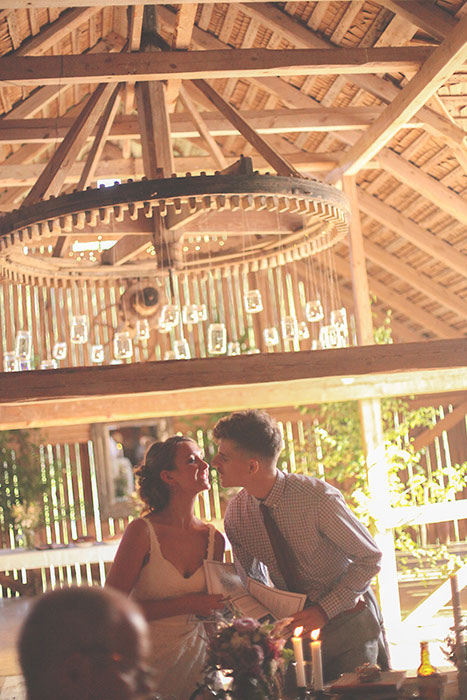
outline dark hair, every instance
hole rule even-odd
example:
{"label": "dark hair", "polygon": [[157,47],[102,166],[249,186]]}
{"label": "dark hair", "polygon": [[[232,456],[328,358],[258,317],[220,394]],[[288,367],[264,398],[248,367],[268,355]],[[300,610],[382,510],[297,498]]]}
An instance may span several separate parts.
{"label": "dark hair", "polygon": [[143,464],[134,471],[137,478],[137,485],[140,498],[146,505],[150,512],[161,512],[167,505],[170,498],[170,490],[168,484],[161,479],[161,472],[164,470],[172,471],[175,467],[174,461],[178,447],[182,442],[192,441],[192,439],[186,436],[175,435],[166,440],[153,443],[146,452]]}
{"label": "dark hair", "polygon": [[270,458],[276,457],[281,452],[282,437],[277,423],[270,415],[263,411],[255,410],[244,410],[235,412],[219,420],[214,427],[213,435],[216,440],[227,439],[234,441],[242,449]]}
{"label": "dark hair", "polygon": [[131,600],[117,591],[107,588],[74,586],[47,592],[37,600],[28,614],[21,630],[18,645],[19,659],[28,690],[28,697],[42,697],[43,684],[53,680],[53,667],[74,652],[93,647],[100,647],[112,650],[117,629],[123,624],[128,625],[127,635],[133,625],[135,633],[146,624],[139,610]]}

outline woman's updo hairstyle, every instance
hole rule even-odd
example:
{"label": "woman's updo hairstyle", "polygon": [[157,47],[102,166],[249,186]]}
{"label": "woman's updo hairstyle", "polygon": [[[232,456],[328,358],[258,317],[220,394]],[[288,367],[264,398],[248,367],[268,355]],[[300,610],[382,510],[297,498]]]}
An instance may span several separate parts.
{"label": "woman's updo hairstyle", "polygon": [[192,439],[185,436],[175,435],[164,441],[156,442],[151,445],[146,452],[143,464],[134,471],[137,478],[137,487],[140,498],[147,507],[150,512],[160,512],[166,507],[170,499],[170,490],[168,485],[161,477],[161,472],[165,470],[172,471],[175,467],[175,459],[178,446],[183,442],[188,442]]}

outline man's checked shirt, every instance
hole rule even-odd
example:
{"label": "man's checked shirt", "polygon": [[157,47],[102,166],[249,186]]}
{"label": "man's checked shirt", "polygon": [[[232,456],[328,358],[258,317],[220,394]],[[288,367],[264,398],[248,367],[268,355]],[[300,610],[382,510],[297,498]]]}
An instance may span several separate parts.
{"label": "man's checked shirt", "polygon": [[[264,501],[278,525],[296,559],[297,571],[301,592],[306,594],[311,602],[319,602],[329,619],[354,607],[358,599],[368,588],[371,580],[380,569],[381,553],[365,526],[361,524],[346,505],[340,492],[322,480],[298,474],[289,474],[278,471],[278,476],[272,489]],[[260,501],[242,489],[230,502],[225,515],[225,531],[231,543],[235,559],[249,576],[266,583],[269,576],[275,586],[285,591],[287,587],[278,567],[259,507]]]}

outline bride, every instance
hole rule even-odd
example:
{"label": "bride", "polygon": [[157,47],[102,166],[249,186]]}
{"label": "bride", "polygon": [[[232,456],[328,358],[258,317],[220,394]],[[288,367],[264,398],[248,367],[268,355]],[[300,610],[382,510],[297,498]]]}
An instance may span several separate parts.
{"label": "bride", "polygon": [[107,584],[128,594],[141,605],[149,622],[154,651],[154,667],[157,692],[163,700],[187,700],[194,690],[205,660],[206,640],[203,622],[192,621],[193,614],[202,617],[224,607],[222,596],[207,594],[203,565],[203,559],[223,560],[224,536],[211,524],[206,524],[194,516],[195,502],[199,493],[210,488],[209,468],[197,443],[185,436],[173,436],[163,442],[155,442],[147,451],[144,462],[136,471],[140,497],[147,509],[144,517],[133,520],[126,528],[107,579]]}

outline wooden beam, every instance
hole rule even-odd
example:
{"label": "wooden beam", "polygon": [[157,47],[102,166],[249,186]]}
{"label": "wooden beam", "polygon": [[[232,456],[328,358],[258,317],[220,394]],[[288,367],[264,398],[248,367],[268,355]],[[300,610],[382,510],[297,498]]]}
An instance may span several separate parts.
{"label": "wooden beam", "polygon": [[[309,105],[305,108],[240,111],[240,115],[259,133],[264,134],[310,133],[315,132],[323,133],[365,129],[382,113],[382,107],[328,108],[318,106],[312,99],[307,97]],[[14,143],[43,142],[53,143],[62,139],[73,123],[70,117],[30,119],[18,118],[13,115],[6,121],[0,119],[0,142]],[[201,112],[201,117],[212,136],[227,136],[237,134],[238,130],[222,115],[213,111]],[[109,135],[110,139],[138,139],[140,134],[137,118],[133,116],[120,116],[115,119],[114,125]],[[180,112],[170,115],[170,129],[172,138],[195,138],[199,133],[197,128],[193,128],[193,122],[187,114]],[[405,125],[407,127],[418,126],[416,121]]]}
{"label": "wooden beam", "polygon": [[467,256],[439,237],[403,215],[402,213],[368,193],[360,187],[358,191],[358,203],[361,210],[385,227],[393,231],[428,254],[465,277],[467,276]]}
{"label": "wooden beam", "polygon": [[350,266],[351,272],[357,335],[359,345],[371,345],[374,341],[374,332],[372,320],[371,306],[366,265],[366,259],[358,203],[356,183],[354,178],[345,177],[343,181],[343,190],[349,201],[352,214],[350,224],[348,237],[350,256]]}
{"label": "wooden beam", "polygon": [[143,83],[136,83],[136,98],[143,152],[143,161],[145,165],[145,173],[148,178],[154,178],[160,176],[161,169],[164,177],[170,177],[174,170],[172,149],[170,143],[170,133],[169,120],[166,102],[166,88],[162,81]]}
{"label": "wooden beam", "polygon": [[151,244],[151,235],[127,235],[122,238],[111,248],[102,252],[101,258],[103,265],[121,265],[130,260],[143,251]]}
{"label": "wooden beam", "polygon": [[[307,28],[282,11],[272,3],[261,4],[257,3],[248,3],[241,6],[246,14],[259,20],[280,36],[284,37],[291,45],[302,48],[326,48],[335,50],[335,46],[331,42]],[[422,107],[417,113],[417,117],[422,119],[425,124],[425,128],[450,143],[460,145],[465,142],[465,132],[451,123],[447,118],[426,107]],[[390,81],[376,75],[360,75],[354,74],[347,76],[349,80],[365,90],[387,102],[391,102],[401,90]],[[220,43],[208,34],[200,31],[193,34],[193,43],[198,48],[221,48]],[[173,23],[173,15],[168,8],[160,8],[159,17],[167,24]]]}
{"label": "wooden beam", "polygon": [[[92,146],[86,159],[77,187],[77,189],[82,190],[86,189],[90,185],[94,178],[96,169],[99,162],[111,127],[120,103],[120,95],[123,89],[123,83],[119,83],[114,89],[99,121],[97,132]],[[62,257],[69,248],[70,241],[70,237],[64,236],[59,236],[53,250],[52,257]]]}
{"label": "wooden beam", "polygon": [[58,195],[63,184],[67,170],[78,156],[88,137],[92,131],[115,87],[111,84],[100,84],[87,102],[74,124],[35,184],[23,202],[25,206],[36,203],[46,197]]}
{"label": "wooden beam", "polygon": [[[44,0],[2,0],[2,8],[11,9],[27,8],[28,9],[44,7]],[[166,0],[146,0],[142,3],[138,0],[131,0],[128,2],[125,0],[113,0],[113,6],[127,6],[144,4],[145,5],[153,5],[160,6],[166,4]],[[101,0],[71,0],[71,6],[75,7],[79,7],[92,5],[102,9]],[[63,0],[47,0],[48,4],[47,7],[54,9],[61,9],[63,6]],[[202,0],[197,4],[214,4],[218,0]],[[179,4],[184,4],[191,3],[193,0],[180,0]],[[328,3],[330,0],[314,0],[318,3]],[[257,2],[261,2],[269,3],[270,0],[257,0]],[[240,0],[229,0],[233,3],[240,3]],[[352,0],[342,0],[349,3]]]}
{"label": "wooden beam", "polygon": [[[29,38],[14,52],[16,56],[37,56],[42,55],[48,51],[70,33],[89,20],[92,16],[103,9],[96,3],[97,6],[86,6],[81,9],[68,9],[61,13],[58,19],[42,28],[38,34]],[[14,9],[18,9],[18,5],[14,5]]]}
{"label": "wooden beam", "polygon": [[[44,163],[28,163],[18,159],[17,164],[10,162],[12,156],[5,162],[0,164],[0,187],[9,187],[12,191],[21,187],[33,185],[44,168]],[[95,175],[99,179],[115,179],[140,178],[144,176],[144,168],[142,159],[119,159],[101,161],[98,166]],[[304,173],[324,173],[336,166],[340,151],[331,154],[311,153],[296,151],[290,151],[287,156],[297,169]],[[214,160],[209,156],[191,156],[189,157],[175,157],[174,162],[176,173],[196,173],[218,169]],[[73,184],[78,182],[84,165],[84,162],[74,162],[65,179],[65,184]],[[269,165],[261,156],[254,159],[257,170],[264,171],[270,169]],[[47,150],[47,143],[41,147],[35,144],[29,144],[22,148]],[[33,154],[30,159],[34,158]]]}
{"label": "wooden beam", "polygon": [[452,412],[447,413],[444,418],[436,423],[436,425],[422,432],[413,439],[412,444],[415,451],[419,451],[433,443],[435,439],[441,437],[443,432],[449,430],[460,422],[465,420],[467,413],[467,401],[455,407]]}
{"label": "wooden beam", "polygon": [[417,72],[434,50],[428,47],[367,48],[336,49],[332,51],[316,49],[282,49],[278,51],[263,49],[235,49],[234,63],[232,50],[179,52],[175,51],[131,53],[116,56],[84,55],[5,57],[0,58],[0,84],[11,85],[48,85],[63,82],[70,84],[82,84],[127,81],[129,75],[136,81],[157,81],[175,78],[187,79],[244,78],[255,76],[345,75],[358,73]]}
{"label": "wooden beam", "polygon": [[[188,3],[179,6],[177,11],[174,29],[172,39],[172,49],[177,50],[187,50],[190,46],[197,8],[197,3]],[[176,80],[170,80],[167,85],[167,105],[169,112],[172,112],[179,94],[179,90],[181,85],[181,79]]]}
{"label": "wooden beam", "polygon": [[[441,319],[408,300],[406,296],[398,293],[370,275],[368,279],[371,292],[374,294],[391,309],[396,310],[401,313],[413,322],[425,328],[440,338],[455,338],[459,337],[459,332]],[[335,269],[341,275],[350,279],[350,270],[348,262],[339,255],[334,255],[334,261]]]}
{"label": "wooden beam", "polygon": [[[86,367],[24,373],[19,383],[14,373],[0,374],[1,429],[15,416],[20,425],[30,419],[30,427],[37,425],[78,424],[89,420],[91,413],[99,411],[99,417],[92,415],[92,420],[107,421],[110,413],[135,418],[148,411],[150,415],[178,415],[226,410],[254,405],[265,407],[314,403],[362,397],[434,393],[455,386],[458,391],[467,390],[467,373],[463,364],[467,355],[467,339],[459,339],[395,345],[380,345],[295,353],[277,353],[265,355],[196,359],[183,361],[138,363],[118,366]],[[134,416],[130,409],[130,396],[136,397],[141,407]],[[277,382],[271,377],[281,377]]]}
{"label": "wooden beam", "polygon": [[[392,337],[395,343],[414,342],[422,342],[427,340],[426,335],[423,330],[416,331],[405,322],[397,320],[391,316],[391,325]],[[386,323],[387,317],[386,309],[375,301],[372,305],[371,309],[373,320],[373,325],[376,327],[381,326]],[[340,296],[343,306],[349,311],[354,314],[354,303],[353,292],[342,286],[340,288]]]}
{"label": "wooden beam", "polygon": [[370,396],[381,397],[415,395],[417,391],[436,392],[458,384],[458,376],[465,377],[465,370],[441,370],[428,376],[422,373],[404,372],[372,376],[370,381],[364,377],[349,384],[343,384],[341,379],[319,379],[302,382],[282,382],[277,386],[265,385],[249,385],[229,387],[228,392],[217,387],[170,393],[161,391],[156,393],[126,395],[123,400],[114,396],[91,398],[70,399],[3,405],[0,414],[0,430],[72,425],[163,417],[194,415],[232,411],[242,409],[261,407],[267,409],[289,404],[294,405],[308,405],[338,401],[349,401]]}
{"label": "wooden beam", "polygon": [[106,105],[103,113],[99,121],[94,141],[85,163],[78,185],[77,189],[84,190],[89,186],[94,179],[96,169],[100,159],[115,117],[120,104],[120,97],[123,90],[123,83],[119,83],[114,89]]}
{"label": "wooden beam", "polygon": [[351,147],[337,170],[327,176],[327,181],[334,182],[344,173],[355,174],[375,155],[387,144],[400,128],[402,124],[416,114],[418,110],[455,71],[462,66],[467,59],[467,15],[457,25],[452,31],[449,36],[426,61],[418,72],[387,108],[381,117],[374,123],[357,143]]}
{"label": "wooden beam", "polygon": [[219,110],[238,130],[244,137],[271,165],[279,175],[289,176],[294,175],[300,175],[294,166],[272,148],[265,138],[259,135],[234,107],[228,103],[207,83],[203,80],[196,80],[192,82]]}
{"label": "wooden beam", "polygon": [[432,36],[440,40],[447,38],[458,22],[454,17],[437,5],[420,2],[416,0],[384,0],[384,6],[392,11],[407,21],[422,29]]}
{"label": "wooden beam", "polygon": [[206,123],[188,93],[182,85],[179,90],[179,95],[183,105],[189,114],[207,148],[218,168],[221,170],[227,167],[227,162],[220,148],[211,134]]}
{"label": "wooden beam", "polygon": [[387,252],[380,246],[367,239],[365,243],[366,256],[379,266],[388,271],[398,279],[402,279],[416,289],[433,300],[442,307],[448,308],[461,318],[467,318],[467,302],[462,300],[462,298],[452,293],[445,287],[435,282],[425,274],[418,271],[395,256]]}
{"label": "wooden beam", "polygon": [[141,37],[144,9],[144,5],[135,5],[129,9],[130,14],[128,34],[128,50],[131,52],[139,51],[141,42]]}
{"label": "wooden beam", "polygon": [[10,120],[27,119],[32,117],[67,89],[69,85],[63,84],[61,85],[51,85],[37,89],[25,99],[2,116],[2,120]]}
{"label": "wooden beam", "polygon": [[381,167],[409,187],[420,193],[421,195],[460,222],[467,226],[467,201],[461,196],[406,160],[389,149],[385,149],[379,154],[378,159]]}

